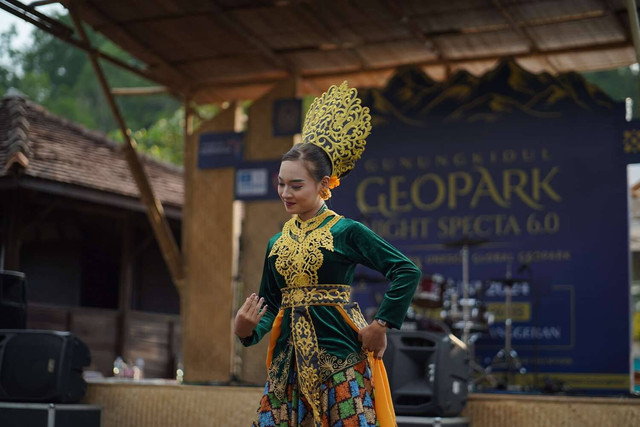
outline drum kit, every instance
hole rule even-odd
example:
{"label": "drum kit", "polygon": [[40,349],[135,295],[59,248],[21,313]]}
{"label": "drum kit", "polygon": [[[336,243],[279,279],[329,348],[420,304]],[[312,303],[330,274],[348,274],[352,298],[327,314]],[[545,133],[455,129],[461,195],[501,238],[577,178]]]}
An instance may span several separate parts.
{"label": "drum kit", "polygon": [[[418,310],[422,309],[432,314],[439,310],[439,319],[435,319],[433,315],[427,316],[415,315],[416,328],[455,334],[466,345],[470,355],[470,365],[473,376],[473,384],[478,386],[482,383],[488,383],[491,388],[515,388],[515,375],[527,373],[512,345],[512,320],[511,316],[512,300],[512,286],[526,280],[512,277],[510,264],[504,277],[491,279],[492,283],[500,283],[504,289],[505,299],[505,338],[504,347],[499,350],[488,366],[483,367],[475,359],[474,354],[475,342],[489,331],[489,326],[495,322],[494,314],[488,311],[484,296],[484,286],[480,283],[471,283],[469,279],[469,256],[471,248],[490,243],[486,240],[465,238],[442,244],[443,248],[460,250],[462,272],[462,284],[437,274],[423,277],[413,298],[413,304]],[[503,374],[500,379],[495,375],[499,373]]]}

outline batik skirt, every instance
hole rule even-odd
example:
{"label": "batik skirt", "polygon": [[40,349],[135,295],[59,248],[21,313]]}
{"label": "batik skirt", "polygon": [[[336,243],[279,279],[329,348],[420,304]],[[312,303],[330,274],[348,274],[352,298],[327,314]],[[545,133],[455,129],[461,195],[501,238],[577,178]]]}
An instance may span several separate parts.
{"label": "batik skirt", "polygon": [[321,385],[321,424],[315,424],[312,410],[306,398],[300,394],[297,381],[297,370],[293,369],[289,376],[287,384],[287,401],[282,401],[278,399],[268,380],[264,390],[254,427],[370,427],[379,426],[374,407],[374,391],[371,379],[372,375],[368,362],[365,360],[353,366],[334,374]]}

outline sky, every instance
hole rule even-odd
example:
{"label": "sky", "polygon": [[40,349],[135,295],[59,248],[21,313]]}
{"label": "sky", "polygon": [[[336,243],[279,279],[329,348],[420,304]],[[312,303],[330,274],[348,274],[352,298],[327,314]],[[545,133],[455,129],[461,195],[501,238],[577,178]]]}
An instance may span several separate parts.
{"label": "sky", "polygon": [[[5,32],[13,24],[15,25],[18,34],[14,42],[13,47],[18,48],[28,45],[31,39],[31,34],[35,26],[9,13],[4,10],[0,10],[0,32]],[[40,7],[38,7],[36,11],[50,16],[56,12],[63,13],[67,10],[58,3]],[[0,60],[5,61],[4,52],[0,52]]]}

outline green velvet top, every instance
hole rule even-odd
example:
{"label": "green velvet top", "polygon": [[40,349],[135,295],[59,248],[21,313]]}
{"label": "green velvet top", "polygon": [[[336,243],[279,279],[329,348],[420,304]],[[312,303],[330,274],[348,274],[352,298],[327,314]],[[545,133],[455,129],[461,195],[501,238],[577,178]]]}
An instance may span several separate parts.
{"label": "green velvet top", "polygon": [[[271,238],[268,245],[259,294],[264,299],[268,309],[250,337],[241,341],[247,346],[258,343],[271,329],[282,303],[282,290],[286,287],[325,285],[351,285],[357,263],[381,272],[391,282],[375,317],[386,321],[390,327],[399,328],[403,321],[422,273],[406,256],[361,223],[340,216],[329,210],[321,210],[319,214],[307,221],[301,221],[295,216],[285,224],[282,231]],[[269,372],[269,380],[283,386],[291,366],[303,366],[308,363],[320,371],[319,380],[323,381],[334,373],[361,361],[366,357],[362,349],[356,332],[347,323],[337,308],[332,305],[309,305],[296,312],[296,308],[285,308],[279,336],[274,349],[272,363]],[[292,332],[292,323],[296,322],[296,316],[304,324],[311,323],[310,332],[314,339],[317,354],[300,357],[295,338],[301,341],[300,335]],[[366,325],[356,302],[341,305],[359,328]]]}

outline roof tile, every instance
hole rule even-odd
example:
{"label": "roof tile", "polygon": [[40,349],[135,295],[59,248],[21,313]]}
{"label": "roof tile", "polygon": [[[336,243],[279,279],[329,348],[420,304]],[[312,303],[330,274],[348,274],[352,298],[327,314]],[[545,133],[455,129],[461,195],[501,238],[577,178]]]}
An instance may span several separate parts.
{"label": "roof tile", "polygon": [[[109,139],[103,134],[89,130],[79,125],[50,113],[43,107],[18,96],[6,96],[0,102],[0,176],[8,175],[6,168],[12,154],[19,151],[25,155],[29,162],[23,172],[25,175],[52,181],[72,184],[102,191],[139,198],[140,194],[122,152],[122,146]],[[146,171],[155,194],[163,203],[182,207],[184,196],[182,168],[153,159],[143,154],[138,154]]]}

